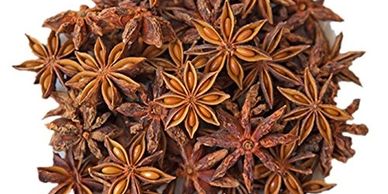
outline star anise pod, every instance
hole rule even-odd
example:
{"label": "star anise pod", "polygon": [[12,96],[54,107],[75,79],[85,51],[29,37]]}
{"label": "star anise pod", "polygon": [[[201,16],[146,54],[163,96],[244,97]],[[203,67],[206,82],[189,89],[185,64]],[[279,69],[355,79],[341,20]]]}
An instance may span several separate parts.
{"label": "star anise pod", "polygon": [[58,33],[65,33],[70,36],[77,50],[81,47],[84,42],[93,34],[99,36],[103,36],[103,29],[101,28],[101,24],[97,21],[96,14],[100,11],[94,8],[90,8],[85,5],[81,5],[79,11],[74,11],[68,10],[70,11],[63,12],[46,20],[43,25]]}
{"label": "star anise pod", "polygon": [[[275,161],[280,168],[276,171],[272,171],[268,169],[262,164],[256,165],[254,169],[254,175],[255,179],[261,179],[266,178],[266,182],[264,190],[264,194],[276,194],[281,193],[284,184],[286,190],[294,194],[303,194],[305,193],[303,188],[301,182],[295,174],[296,173],[304,175],[309,175],[313,173],[311,167],[308,169],[298,165],[301,162],[315,157],[315,154],[308,152],[297,153],[297,142],[293,142],[289,144],[284,144],[279,147],[270,149]],[[298,130],[298,125],[295,126],[290,133],[291,133],[297,136]]]}
{"label": "star anise pod", "polygon": [[142,183],[154,185],[168,183],[176,178],[156,168],[149,165],[163,152],[160,151],[148,157],[144,157],[146,148],[145,138],[144,133],[135,137],[135,138],[131,143],[128,152],[126,150],[120,143],[108,138],[105,141],[105,145],[109,152],[109,158],[102,163],[89,169],[90,175],[96,180],[104,184],[105,188],[107,194],[120,194],[124,193],[139,194],[143,193]]}
{"label": "star anise pod", "polygon": [[331,10],[323,5],[323,1],[305,0],[292,0],[296,3],[293,5],[289,6],[289,10],[294,13],[287,21],[287,25],[290,29],[294,29],[302,25],[310,18],[321,21],[335,21],[339,22],[343,21],[343,19]]}
{"label": "star anise pod", "polygon": [[46,125],[48,128],[54,131],[52,138],[50,143],[55,151],[61,151],[72,150],[75,160],[82,160],[87,150],[88,150],[97,158],[101,159],[103,155],[98,145],[98,142],[103,142],[106,137],[112,137],[118,133],[117,127],[111,123],[107,122],[111,114],[108,112],[98,116],[96,108],[83,106],[81,107],[82,117],[81,119],[77,119],[78,121],[71,120],[66,118],[60,118],[53,121]]}
{"label": "star anise pod", "polygon": [[[276,78],[285,82],[294,84],[295,85],[301,85],[303,84],[302,80],[286,67],[280,63],[285,63],[305,50],[310,47],[307,45],[290,46],[283,48],[280,47],[280,43],[283,37],[284,31],[284,23],[280,23],[269,33],[266,36],[263,41],[262,49],[271,56],[272,60],[260,61],[256,62],[246,67],[249,71],[248,75],[244,78],[243,85],[246,91],[251,85],[256,83],[258,77],[259,79],[263,95],[269,106],[272,107],[274,102],[274,90],[273,92],[274,85],[271,74]],[[239,93],[244,92],[244,90]]]}
{"label": "star anise pod", "polygon": [[168,117],[165,125],[167,129],[177,126],[185,119],[185,127],[189,135],[192,139],[200,124],[198,116],[207,123],[218,126],[219,122],[216,115],[210,106],[218,105],[230,97],[225,92],[210,90],[214,84],[217,76],[217,72],[208,73],[204,75],[199,79],[198,74],[194,66],[189,62],[187,62],[183,74],[183,79],[180,79],[170,74],[166,73],[163,74],[163,79],[168,88],[171,92],[164,95],[156,99],[163,106],[170,109]]}
{"label": "star anise pod", "polygon": [[[345,162],[350,158],[354,156],[355,152],[351,147],[352,146],[352,142],[351,138],[344,135],[344,133],[347,133],[355,135],[366,135],[368,132],[368,128],[366,125],[362,124],[347,124],[346,121],[341,121],[337,122],[333,122],[333,140],[334,142],[333,157],[342,162]],[[360,102],[360,100],[356,99],[344,110],[350,115],[351,115],[358,110]]]}
{"label": "star anise pod", "polygon": [[38,59],[34,60],[30,60],[26,61],[21,64],[13,67],[19,70],[25,70],[37,72],[35,83],[40,83],[43,95],[43,98],[48,98],[55,89],[55,84],[58,79],[64,87],[65,79],[65,75],[70,77],[74,76],[78,72],[84,70],[78,63],[68,58],[74,51],[74,46],[71,41],[66,41],[65,43],[61,44],[60,38],[52,31],[49,37],[47,45],[44,45],[34,38],[27,35],[31,49]]}
{"label": "star anise pod", "polygon": [[266,19],[267,19],[270,24],[272,24],[274,23],[273,14],[273,10],[272,5],[273,3],[282,5],[286,7],[293,5],[295,5],[295,4],[294,0],[241,0],[244,4],[244,13],[242,17],[245,18],[246,18],[249,13],[253,10],[257,3],[259,13]]}
{"label": "star anise pod", "polygon": [[156,76],[155,81],[151,87],[152,91],[148,92],[143,90],[139,91],[142,93],[141,96],[142,102],[129,102],[121,104],[116,110],[120,113],[127,117],[134,118],[138,122],[142,124],[142,128],[146,129],[147,149],[148,153],[154,153],[161,144],[160,140],[164,129],[163,121],[167,115],[167,110],[158,103],[153,100],[158,98],[161,94],[163,87],[163,80],[161,77],[161,71],[156,71]]}
{"label": "star anise pod", "polygon": [[94,57],[87,53],[76,52],[77,59],[85,70],[77,74],[65,84],[81,91],[78,97],[79,103],[82,103],[91,98],[101,94],[105,103],[112,111],[121,101],[123,94],[126,96],[131,96],[140,85],[135,81],[131,79],[128,75],[132,70],[136,69],[137,65],[145,59],[141,57],[123,57],[123,54],[125,47],[123,43],[118,43],[110,52],[108,57],[107,53],[107,49],[99,37],[95,43],[94,52]]}
{"label": "star anise pod", "polygon": [[39,177],[40,181],[45,182],[57,183],[58,185],[50,191],[50,194],[67,194],[72,191],[76,194],[92,194],[96,192],[101,192],[103,187],[101,184],[94,180],[90,177],[87,170],[91,166],[91,161],[89,157],[84,160],[74,160],[72,153],[68,152],[63,160],[58,154],[54,154],[54,162],[53,166],[49,167],[39,167],[38,169]]}
{"label": "star anise pod", "polygon": [[191,142],[183,146],[179,145],[180,153],[182,160],[179,164],[179,168],[177,171],[177,178],[183,178],[184,182],[184,193],[193,193],[193,188],[198,194],[215,193],[218,191],[214,188],[233,188],[239,186],[239,182],[232,177],[228,175],[220,178],[221,179],[212,180],[212,176],[215,170],[213,168],[216,164],[223,160],[226,155],[228,154],[228,150],[224,149],[205,154],[203,148],[201,148],[194,150]]}
{"label": "star anise pod", "polygon": [[358,58],[363,56],[365,52],[359,51],[353,51],[344,53],[340,53],[340,52],[343,36],[341,32],[336,38],[328,56],[328,57],[325,58],[325,62],[323,66],[321,67],[319,76],[324,77],[333,74],[334,78],[338,79],[340,81],[350,81],[355,83],[359,85],[361,85],[361,83],[359,79],[349,68],[352,64],[353,61]]}
{"label": "star anise pod", "polygon": [[169,21],[159,16],[155,15],[145,7],[139,6],[135,6],[120,4],[120,6],[108,8],[104,10],[98,14],[98,19],[107,22],[111,26],[116,29],[123,29],[122,38],[124,43],[130,45],[136,40],[140,38],[144,42],[149,45],[153,45],[159,48],[164,44],[175,39],[175,33]]}
{"label": "star anise pod", "polygon": [[244,71],[238,59],[245,61],[252,62],[272,59],[267,54],[256,47],[245,44],[252,40],[259,32],[266,21],[262,20],[248,24],[242,27],[234,34],[235,22],[235,18],[229,3],[229,1],[225,1],[222,13],[220,17],[220,28],[222,36],[220,34],[217,30],[205,21],[193,19],[192,21],[201,37],[210,44],[199,45],[187,51],[188,54],[203,55],[212,54],[212,57],[205,66],[205,72],[215,72],[219,71],[226,65],[227,72],[229,76],[238,86],[241,90],[243,87]]}
{"label": "star anise pod", "polygon": [[274,161],[273,157],[269,154],[266,148],[274,147],[280,144],[285,144],[296,140],[296,137],[292,134],[272,133],[274,126],[283,114],[286,107],[282,107],[258,123],[256,127],[252,131],[251,114],[252,108],[255,106],[258,93],[258,85],[256,84],[249,90],[239,117],[233,116],[221,109],[217,112],[221,122],[220,130],[219,130],[209,135],[202,136],[197,138],[198,143],[208,146],[215,147],[219,147],[232,150],[232,152],[223,160],[214,173],[213,178],[219,178],[224,176],[229,168],[230,168],[239,161],[242,156],[244,156],[243,173],[242,173],[245,185],[250,193],[252,192],[253,168],[255,164],[253,156],[258,157],[263,164],[269,169],[276,171],[279,167]]}
{"label": "star anise pod", "polygon": [[304,86],[305,94],[295,89],[283,88],[277,87],[283,96],[284,96],[289,100],[298,106],[284,116],[284,121],[297,120],[302,120],[299,135],[300,133],[299,146],[307,138],[315,126],[317,127],[320,133],[328,145],[332,146],[333,144],[332,135],[333,133],[330,125],[327,119],[327,117],[334,120],[341,121],[345,121],[353,118],[348,114],[348,113],[338,108],[334,105],[330,104],[326,104],[323,100],[325,94],[331,81],[331,75],[327,80],[318,93],[318,87],[316,82],[309,69],[306,67],[304,75]]}

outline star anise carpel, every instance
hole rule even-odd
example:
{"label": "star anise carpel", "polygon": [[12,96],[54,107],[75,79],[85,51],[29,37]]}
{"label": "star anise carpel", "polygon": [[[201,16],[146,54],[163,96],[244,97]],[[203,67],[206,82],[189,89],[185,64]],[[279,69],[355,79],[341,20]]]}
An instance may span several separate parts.
{"label": "star anise carpel", "polygon": [[[246,67],[249,71],[248,75],[244,78],[243,85],[246,91],[250,86],[256,82],[258,76],[261,85],[261,89],[266,100],[269,106],[272,107],[274,103],[274,93],[273,89],[275,87],[271,77],[273,76],[278,79],[282,81],[296,85],[302,85],[302,80],[285,66],[280,63],[285,63],[302,52],[309,48],[309,45],[303,45],[280,47],[280,42],[282,41],[284,32],[284,23],[280,23],[270,32],[265,37],[262,44],[262,49],[272,58],[269,60],[255,62],[251,64]],[[239,92],[234,97],[238,97]]]}
{"label": "star anise carpel", "polygon": [[78,97],[79,103],[82,103],[91,98],[97,95],[102,96],[103,100],[108,107],[111,110],[118,106],[123,97],[133,95],[134,91],[141,86],[127,75],[135,69],[138,64],[145,59],[142,57],[123,57],[123,54],[125,47],[123,43],[119,43],[110,51],[109,56],[106,48],[101,39],[98,38],[95,44],[94,51],[94,56],[87,53],[77,52],[76,53],[77,58],[81,65],[85,70],[78,73],[68,81],[66,83],[67,86],[81,91]]}
{"label": "star anise carpel", "polygon": [[62,44],[60,37],[53,32],[51,32],[46,45],[42,44],[36,39],[30,36],[26,35],[29,41],[29,44],[33,52],[38,58],[34,60],[28,60],[19,65],[14,66],[15,69],[37,72],[35,83],[40,83],[43,95],[43,98],[48,98],[55,89],[55,84],[57,80],[65,87],[65,75],[71,77],[77,73],[83,70],[80,64],[73,60],[68,57],[74,53],[74,46],[71,41],[67,41]]}
{"label": "star anise carpel", "polygon": [[61,158],[58,154],[54,154],[54,162],[53,166],[49,167],[39,167],[38,170],[39,175],[39,179],[43,182],[57,183],[58,185],[51,190],[49,194],[67,194],[72,191],[76,194],[92,194],[95,192],[102,192],[102,185],[96,181],[91,178],[87,170],[93,163],[90,157],[89,157],[84,160],[75,160],[70,152],[66,154],[65,158]]}
{"label": "star anise carpel", "polygon": [[[252,40],[259,32],[267,20],[262,20],[242,26],[236,33],[235,28],[236,24],[235,17],[230,6],[229,1],[225,1],[225,3],[220,18],[219,17],[220,22],[219,26],[221,33],[220,33],[212,26],[205,21],[194,19],[192,21],[203,40],[210,44],[204,44],[187,51],[188,54],[203,55],[208,54],[212,54],[212,58],[208,62],[205,67],[205,72],[214,72],[221,71],[225,65],[229,76],[238,86],[241,90],[243,86],[244,72],[239,60],[242,60],[248,62],[267,60],[271,59],[267,54],[260,49],[245,43]],[[211,50],[206,53],[202,50]]]}
{"label": "star anise carpel", "polygon": [[143,133],[136,136],[131,143],[128,151],[119,143],[106,137],[105,145],[109,152],[109,160],[105,161],[100,164],[89,169],[90,175],[96,180],[105,185],[107,194],[121,194],[130,192],[132,194],[139,194],[143,193],[142,184],[159,184],[168,183],[176,178],[165,173],[157,168],[151,166],[152,162],[161,154],[161,151],[149,156],[145,157],[146,145],[144,133]]}
{"label": "star anise carpel", "polygon": [[163,79],[167,87],[170,91],[170,93],[165,94],[156,99],[163,107],[170,109],[165,125],[167,129],[178,125],[185,119],[185,128],[192,139],[200,124],[198,116],[207,123],[218,126],[219,122],[214,111],[210,106],[218,105],[230,97],[229,95],[221,91],[211,90],[212,86],[213,86],[217,76],[217,72],[213,72],[205,74],[202,76],[198,75],[197,71],[191,62],[187,62],[183,74],[183,79],[180,79],[173,75],[166,73],[163,74]]}
{"label": "star anise carpel", "polygon": [[221,109],[218,112],[219,117],[221,122],[220,129],[212,134],[200,137],[197,138],[198,143],[208,146],[215,147],[219,147],[231,150],[231,153],[223,160],[214,173],[213,178],[219,178],[224,176],[229,168],[231,167],[244,156],[243,172],[242,173],[245,185],[250,193],[252,192],[253,186],[253,167],[255,164],[254,156],[258,157],[267,168],[274,170],[278,168],[278,165],[274,162],[272,157],[266,149],[277,146],[277,145],[289,143],[296,140],[296,136],[292,134],[284,134],[277,132],[273,132],[274,126],[281,117],[286,107],[283,107],[277,110],[257,124],[257,126],[253,129],[250,121],[251,111],[255,106],[258,93],[258,84],[252,86],[246,97],[243,107],[241,111],[241,115],[237,118],[233,116]]}
{"label": "star anise carpel", "polygon": [[331,81],[331,75],[327,80],[322,87],[318,91],[318,86],[313,76],[307,67],[304,74],[304,86],[305,94],[304,94],[297,90],[286,88],[282,88],[278,87],[278,89],[281,93],[286,98],[298,106],[284,116],[284,120],[288,121],[297,119],[302,121],[300,129],[300,135],[299,144],[301,144],[308,136],[314,128],[315,125],[322,136],[329,145],[333,145],[332,130],[327,118],[340,121],[345,121],[353,118],[348,114],[348,113],[338,108],[334,105],[330,104],[326,104],[322,99],[326,92]]}

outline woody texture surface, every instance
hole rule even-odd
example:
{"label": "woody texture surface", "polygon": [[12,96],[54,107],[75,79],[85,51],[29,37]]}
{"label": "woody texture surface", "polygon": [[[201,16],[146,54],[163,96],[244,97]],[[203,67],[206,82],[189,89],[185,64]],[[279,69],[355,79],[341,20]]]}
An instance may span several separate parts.
{"label": "woody texture surface", "polygon": [[344,162],[353,157],[352,140],[347,134],[366,135],[369,129],[364,125],[352,122],[352,116],[359,108],[360,100],[356,99],[347,107],[338,107],[335,101],[341,82],[352,82],[361,87],[360,79],[351,70],[352,63],[365,53],[361,51],[341,51],[341,44],[344,37],[342,33],[330,42],[322,26],[322,22],[342,22],[342,18],[324,5],[324,0],[93,0],[94,6],[81,5],[79,10],[68,10],[46,19],[43,25],[51,31],[46,44],[27,34],[27,39],[35,58],[14,66],[18,70],[36,72],[35,84],[39,84],[44,98],[53,98],[59,104],[45,115],[46,119],[50,118],[46,126],[53,133],[50,143],[53,149],[53,164],[38,168],[39,179],[43,182],[56,183],[49,194],[196,194],[292,194],[319,193],[330,190],[337,185],[324,181],[331,171],[333,159]]}

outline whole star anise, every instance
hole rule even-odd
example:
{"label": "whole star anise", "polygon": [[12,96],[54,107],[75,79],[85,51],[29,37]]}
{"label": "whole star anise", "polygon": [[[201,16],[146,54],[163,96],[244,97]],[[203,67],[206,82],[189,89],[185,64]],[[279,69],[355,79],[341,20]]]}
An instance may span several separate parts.
{"label": "whole star anise", "polygon": [[203,148],[201,148],[194,150],[194,146],[190,143],[179,146],[182,159],[179,164],[179,168],[177,171],[177,178],[183,178],[184,182],[185,189],[184,193],[192,193],[193,189],[200,194],[212,193],[218,190],[214,188],[233,188],[239,186],[239,182],[230,176],[226,176],[219,178],[221,179],[212,180],[212,176],[215,170],[211,169],[224,158],[228,153],[227,149],[223,149],[209,153],[205,155]]}
{"label": "whole star anise", "polygon": [[107,50],[101,39],[99,37],[95,43],[94,52],[94,57],[87,53],[76,52],[76,55],[78,60],[85,70],[77,74],[65,84],[81,91],[78,97],[79,102],[82,103],[87,100],[96,95],[102,95],[104,102],[112,111],[121,101],[123,94],[130,97],[133,93],[140,85],[129,77],[128,73],[135,69],[137,65],[145,59],[141,57],[123,57],[123,54],[125,47],[123,43],[117,44],[110,52],[108,57]]}
{"label": "whole star anise", "polygon": [[164,95],[156,99],[163,106],[170,109],[166,124],[167,129],[177,126],[185,119],[185,128],[192,139],[199,126],[199,121],[198,116],[207,123],[218,126],[219,122],[215,113],[209,106],[217,105],[229,98],[229,95],[223,92],[210,90],[214,83],[217,76],[217,72],[214,72],[203,75],[199,81],[198,75],[199,76],[194,66],[189,62],[187,62],[183,74],[183,79],[180,79],[170,74],[166,73],[163,74],[163,79],[168,88],[171,92]]}
{"label": "whole star anise", "polygon": [[81,5],[79,11],[66,11],[47,19],[44,23],[43,26],[47,27],[54,31],[58,33],[66,33],[72,40],[77,50],[87,41],[92,34],[99,36],[103,36],[103,28],[102,30],[101,25],[97,20],[96,15],[100,10],[95,8],[90,8],[85,5]]}
{"label": "whole star anise", "polygon": [[252,125],[250,121],[251,117],[251,109],[255,106],[258,93],[258,84],[252,86],[246,97],[241,113],[238,118],[231,115],[225,111],[220,109],[218,113],[221,123],[220,130],[208,135],[202,136],[197,138],[198,143],[208,146],[215,147],[219,147],[232,150],[232,152],[223,160],[214,173],[213,178],[219,178],[224,176],[229,168],[231,168],[244,155],[243,173],[242,173],[245,185],[250,193],[253,188],[252,182],[253,180],[253,168],[255,164],[254,156],[258,157],[263,164],[268,168],[275,171],[278,167],[273,158],[266,149],[282,144],[290,143],[297,138],[292,134],[272,133],[274,126],[283,114],[285,107],[279,109],[264,119],[252,130]]}
{"label": "whole star anise", "polygon": [[345,121],[353,118],[348,114],[348,113],[338,108],[334,105],[330,104],[326,104],[323,100],[325,94],[331,81],[331,75],[327,80],[318,93],[318,87],[316,82],[314,78],[307,67],[304,74],[304,85],[305,95],[297,90],[287,88],[283,88],[277,87],[283,96],[284,96],[289,100],[298,106],[284,116],[284,120],[289,121],[303,118],[299,134],[300,134],[299,145],[306,139],[313,129],[315,125],[322,136],[329,145],[333,145],[332,130],[330,125],[326,117],[334,120]]}
{"label": "whole star anise", "polygon": [[109,152],[109,160],[105,161],[102,163],[89,169],[90,175],[96,180],[104,184],[106,192],[108,194],[120,194],[124,193],[139,194],[143,193],[142,184],[140,183],[153,184],[160,184],[167,183],[175,179],[175,177],[171,176],[156,168],[149,165],[162,153],[160,151],[148,157],[144,157],[146,148],[146,145],[144,133],[139,135],[132,141],[128,153],[126,150],[120,143],[108,138],[105,141],[105,145]]}
{"label": "whole star anise", "polygon": [[39,178],[42,182],[46,182],[57,183],[58,185],[50,191],[50,194],[67,194],[72,191],[76,194],[92,194],[95,192],[101,192],[103,187],[101,184],[94,180],[90,177],[87,170],[92,163],[91,162],[90,157],[80,161],[74,160],[72,153],[68,152],[63,160],[58,154],[54,154],[54,162],[53,166],[49,167],[38,167]]}
{"label": "whole star anise", "polygon": [[103,156],[97,142],[103,142],[106,137],[112,137],[118,133],[117,127],[111,123],[106,122],[112,114],[108,112],[101,115],[97,115],[97,110],[92,107],[81,106],[82,118],[74,120],[63,118],[56,119],[48,124],[47,123],[47,128],[54,131],[54,133],[51,139],[50,143],[55,151],[62,151],[71,150],[75,159],[78,160],[82,160],[87,150],[88,150],[97,158],[101,159]]}
{"label": "whole star anise", "polygon": [[121,104],[116,110],[120,113],[127,117],[134,118],[138,122],[142,124],[142,128],[146,130],[147,148],[148,153],[154,153],[161,144],[160,140],[164,129],[163,121],[167,115],[167,110],[158,103],[153,100],[156,99],[160,96],[163,89],[163,80],[161,77],[161,72],[156,70],[156,77],[152,87],[152,91],[148,92],[140,89],[141,94],[140,99],[141,97],[142,102],[129,102]]}
{"label": "whole star anise", "polygon": [[36,80],[35,83],[40,83],[43,95],[43,98],[48,98],[55,89],[55,84],[58,78],[60,83],[64,86],[65,80],[65,75],[72,77],[78,72],[84,70],[77,62],[72,60],[68,58],[74,51],[74,46],[71,41],[66,41],[65,43],[61,44],[60,38],[53,32],[51,32],[46,45],[44,45],[34,38],[27,35],[31,49],[38,59],[34,60],[30,60],[26,61],[21,64],[13,67],[19,70],[25,70],[37,72]]}
{"label": "whole star anise", "polygon": [[[272,154],[273,152],[273,157],[279,168],[277,171],[271,171],[262,164],[256,165],[254,169],[254,175],[255,179],[260,179],[267,178],[264,190],[264,194],[276,194],[281,193],[283,184],[290,193],[301,194],[305,193],[303,188],[301,182],[295,174],[296,173],[304,175],[309,175],[313,173],[311,167],[307,169],[300,165],[299,166],[300,162],[313,158],[315,154],[307,152],[296,154],[297,142],[291,142],[293,143],[281,145],[280,147],[270,149]],[[296,137],[298,134],[298,125],[297,123],[290,133],[294,134]]]}
{"label": "whole star anise", "polygon": [[285,82],[294,84],[295,85],[302,85],[302,80],[286,67],[280,63],[286,62],[300,53],[310,47],[306,45],[291,46],[283,48],[279,46],[284,34],[284,23],[280,23],[269,33],[266,36],[263,41],[262,48],[273,59],[269,60],[256,62],[246,67],[249,71],[248,75],[245,78],[243,84],[245,90],[248,90],[251,85],[255,83],[258,77],[261,85],[261,89],[266,100],[270,107],[272,107],[274,102],[274,97],[273,93],[274,83],[272,80],[272,75],[276,78]]}
{"label": "whole star anise", "polygon": [[[235,18],[228,0],[226,0],[224,5],[222,13],[220,17],[220,23],[219,27],[221,31],[222,36],[217,31],[217,30],[205,21],[193,19],[193,22],[199,34],[205,41],[211,43],[197,46],[188,51],[189,54],[203,55],[212,54],[213,56],[208,62],[205,67],[205,71],[210,72],[216,72],[221,70],[226,63],[227,72],[230,78],[237,84],[240,89],[243,87],[244,71],[238,59],[249,62],[252,62],[271,59],[266,53],[256,47],[245,44],[252,40],[259,32],[265,23],[267,21],[263,20],[248,24],[242,27],[234,34],[235,22]],[[202,50],[211,50],[206,52]]]}

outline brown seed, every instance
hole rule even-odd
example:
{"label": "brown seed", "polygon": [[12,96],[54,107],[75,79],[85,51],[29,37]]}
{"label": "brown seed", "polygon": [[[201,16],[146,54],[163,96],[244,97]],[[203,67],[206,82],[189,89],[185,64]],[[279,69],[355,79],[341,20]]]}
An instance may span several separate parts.
{"label": "brown seed", "polygon": [[124,154],[119,148],[115,147],[113,147],[113,152],[116,157],[122,161],[126,161],[126,159]]}
{"label": "brown seed", "polygon": [[173,48],[174,56],[175,54],[176,58],[180,60],[182,53],[181,54],[181,49],[179,45],[180,44],[175,44]]}
{"label": "brown seed", "polygon": [[127,183],[127,180],[125,179],[123,180],[116,184],[116,185],[113,191],[113,194],[123,194],[125,188]]}
{"label": "brown seed", "polygon": [[105,174],[117,174],[121,172],[122,172],[122,170],[118,168],[109,166],[107,167],[102,168],[101,172]]}
{"label": "brown seed", "polygon": [[238,35],[236,39],[237,42],[243,41],[250,37],[252,35],[253,31],[251,29],[247,29],[245,30]]}
{"label": "brown seed", "polygon": [[232,59],[230,62],[230,69],[232,73],[232,74],[237,76],[240,75],[240,66],[236,61]]}
{"label": "brown seed", "polygon": [[242,47],[236,49],[236,51],[237,53],[243,56],[248,57],[253,57],[255,56],[255,52],[252,51],[252,50],[245,48],[240,48]]}
{"label": "brown seed", "polygon": [[32,46],[34,48],[32,49],[41,55],[44,56],[45,55],[45,51],[37,44],[35,44]]}
{"label": "brown seed", "polygon": [[140,175],[145,178],[153,180],[156,180],[160,178],[161,177],[160,174],[157,173],[152,171],[143,171],[139,173],[141,174]]}
{"label": "brown seed", "polygon": [[212,29],[204,27],[203,30],[203,31],[208,38],[213,40],[218,41],[218,36]]}
{"label": "brown seed", "polygon": [[169,81],[172,87],[180,92],[184,93],[183,88],[182,90],[180,83],[173,79],[170,79]]}
{"label": "brown seed", "polygon": [[204,101],[209,101],[207,102],[213,101],[217,101],[218,100],[220,96],[218,95],[209,95],[207,96],[206,96],[202,98]]}
{"label": "brown seed", "polygon": [[187,82],[190,89],[193,89],[195,82],[195,77],[193,73],[194,72],[189,71],[191,72],[188,72],[187,78]]}
{"label": "brown seed", "polygon": [[173,118],[172,120],[174,121],[177,120],[182,117],[185,111],[184,107],[183,109],[179,110]]}
{"label": "brown seed", "polygon": [[182,101],[182,99],[174,97],[167,97],[163,99],[164,104],[169,105],[174,105]]}
{"label": "brown seed", "polygon": [[201,106],[198,106],[198,109],[202,114],[204,116],[207,118],[211,118],[211,114],[208,110]]}
{"label": "brown seed", "polygon": [[232,26],[232,23],[230,18],[226,18],[224,22],[224,31],[226,36],[229,37],[232,29],[231,30]]}
{"label": "brown seed", "polygon": [[190,127],[193,127],[195,124],[196,119],[195,118],[195,113],[192,111],[190,111],[188,117],[188,123]]}
{"label": "brown seed", "polygon": [[219,67],[222,66],[223,57],[224,56],[220,55],[216,57],[216,60],[215,58],[212,64],[210,64],[210,71],[213,72],[217,71],[221,68]]}
{"label": "brown seed", "polygon": [[142,145],[140,144],[138,145],[136,145],[133,150],[133,157],[134,161],[132,162],[136,162],[140,156],[142,151]]}

